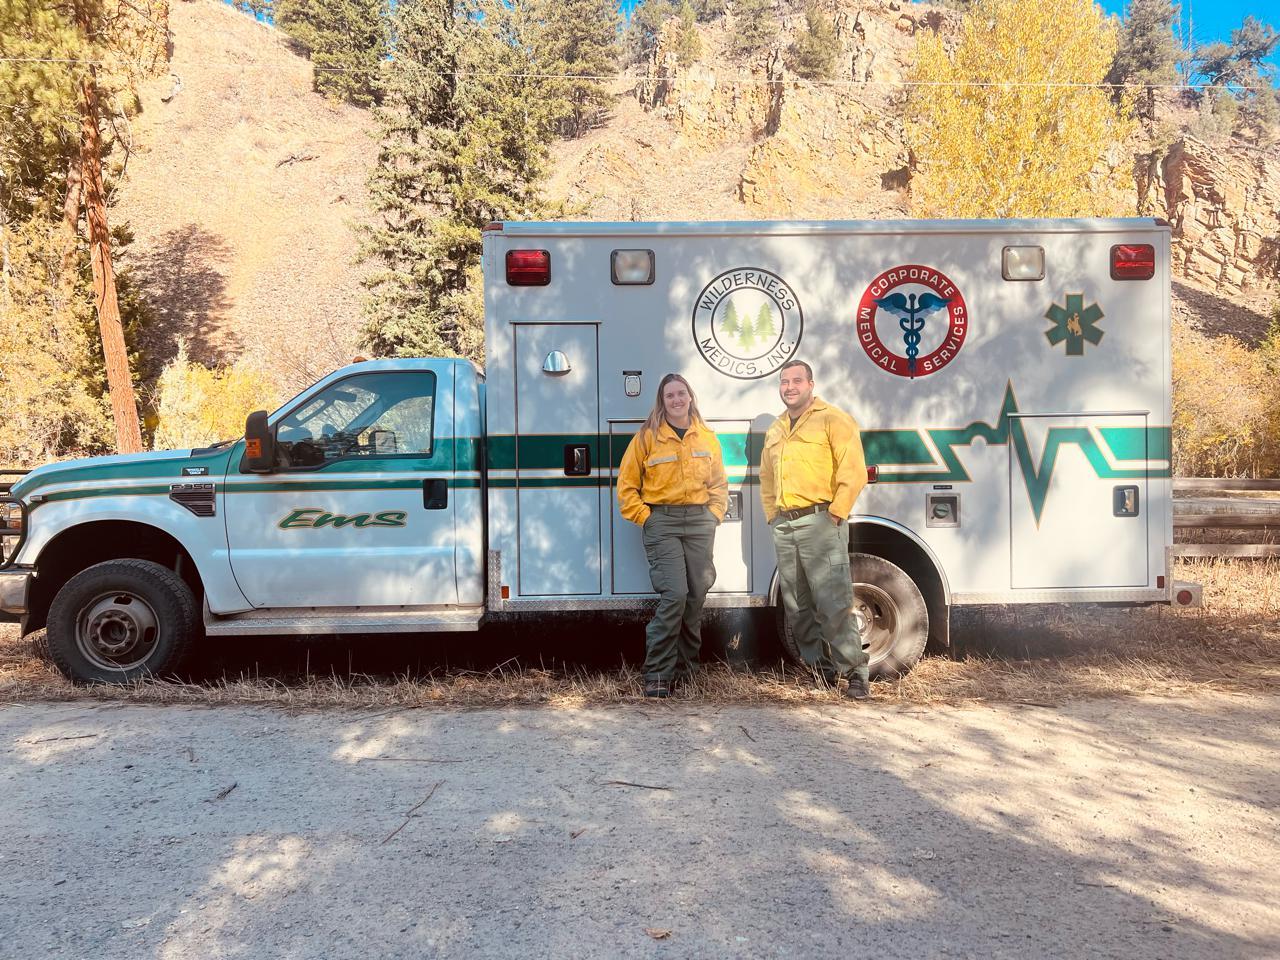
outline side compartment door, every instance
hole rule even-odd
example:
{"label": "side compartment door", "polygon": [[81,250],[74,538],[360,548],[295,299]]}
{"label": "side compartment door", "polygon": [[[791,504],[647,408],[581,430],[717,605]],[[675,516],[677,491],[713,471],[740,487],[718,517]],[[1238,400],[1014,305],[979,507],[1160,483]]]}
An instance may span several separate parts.
{"label": "side compartment door", "polygon": [[457,599],[452,481],[454,476],[453,411],[453,368],[443,363],[439,368],[356,373],[335,381],[316,391],[274,422],[278,451],[276,472],[267,475],[242,473],[234,462],[228,474],[226,520],[232,568],[238,584],[256,608],[454,605]]}
{"label": "side compartment door", "polygon": [[518,596],[525,597],[593,596],[602,593],[601,561],[599,404],[597,362],[597,327],[593,324],[554,323],[550,324],[517,324],[514,328],[516,379],[516,439],[518,562]]}
{"label": "side compartment door", "polygon": [[1095,587],[1140,587],[1149,584],[1149,559],[1147,417],[1143,414],[1038,415],[1017,413],[1010,420],[1011,587],[1030,589],[1065,589]]}

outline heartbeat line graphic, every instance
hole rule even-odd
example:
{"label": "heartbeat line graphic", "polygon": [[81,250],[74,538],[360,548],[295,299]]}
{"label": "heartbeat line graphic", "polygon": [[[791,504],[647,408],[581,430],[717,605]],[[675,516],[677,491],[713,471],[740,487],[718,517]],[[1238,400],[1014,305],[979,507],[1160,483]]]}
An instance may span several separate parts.
{"label": "heartbeat line graphic", "polygon": [[[1013,415],[1019,412],[1012,384],[1008,384],[995,425],[978,421],[963,428],[926,428],[918,430],[864,431],[867,462],[885,465],[933,465],[935,469],[881,472],[879,483],[969,482],[972,478],[961,460],[960,450],[979,439],[992,446],[1012,446],[1037,523],[1041,519],[1059,452],[1064,446],[1077,445],[1100,479],[1168,478],[1171,474],[1169,467],[1118,468],[1111,465],[1093,430],[1083,426],[1049,427],[1040,463],[1036,463],[1021,419]],[[1114,460],[1144,461],[1167,461],[1169,453],[1169,427],[1104,427],[1099,431]],[[939,465],[919,433],[927,433],[942,460]]]}

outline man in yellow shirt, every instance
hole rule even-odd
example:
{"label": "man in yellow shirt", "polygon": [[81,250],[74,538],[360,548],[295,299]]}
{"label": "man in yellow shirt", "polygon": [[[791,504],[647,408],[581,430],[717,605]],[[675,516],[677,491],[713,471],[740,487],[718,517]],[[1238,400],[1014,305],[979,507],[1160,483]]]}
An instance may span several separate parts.
{"label": "man in yellow shirt", "polygon": [[807,663],[831,679],[848,679],[847,696],[860,701],[870,696],[868,659],[852,617],[853,595],[850,575],[848,521],[856,499],[868,480],[858,424],[848,414],[814,396],[811,366],[802,361],[790,361],[780,370],[780,394],[787,411],[772,424],[766,436],[760,470],[760,488],[763,507],[774,538],[783,604],[795,641]]}

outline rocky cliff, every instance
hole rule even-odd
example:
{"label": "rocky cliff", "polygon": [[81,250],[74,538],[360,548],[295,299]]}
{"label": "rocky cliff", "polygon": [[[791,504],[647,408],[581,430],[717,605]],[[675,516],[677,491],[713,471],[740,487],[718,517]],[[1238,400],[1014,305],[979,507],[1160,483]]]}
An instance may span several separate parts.
{"label": "rocky cliff", "polygon": [[[582,140],[557,147],[553,189],[598,219],[885,218],[910,216],[911,163],[900,120],[902,88],[921,31],[955,32],[960,18],[954,11],[893,0],[844,0],[834,20],[842,51],[835,83],[812,85],[786,71],[783,49],[804,19],[797,13],[783,19],[776,47],[748,68],[736,66],[726,52],[733,14],[701,28],[704,52],[699,62],[683,68],[663,44],[620,82],[618,108],[611,121]],[[1263,150],[1236,144],[1206,144],[1180,129],[1171,146],[1152,152],[1146,142],[1134,142],[1132,190],[1121,202],[1135,215],[1164,217],[1173,224],[1174,273],[1197,286],[1230,298],[1248,289],[1270,299],[1280,281],[1280,147]],[[1193,112],[1167,103],[1174,127]]]}

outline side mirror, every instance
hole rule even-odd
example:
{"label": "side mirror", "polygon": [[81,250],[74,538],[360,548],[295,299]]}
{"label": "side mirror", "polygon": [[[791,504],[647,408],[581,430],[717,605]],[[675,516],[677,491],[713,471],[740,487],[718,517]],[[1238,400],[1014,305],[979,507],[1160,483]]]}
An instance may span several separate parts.
{"label": "side mirror", "polygon": [[243,469],[252,473],[270,473],[274,471],[276,462],[276,447],[274,434],[268,424],[268,413],[264,411],[256,411],[247,415],[245,433],[245,451],[242,463]]}

